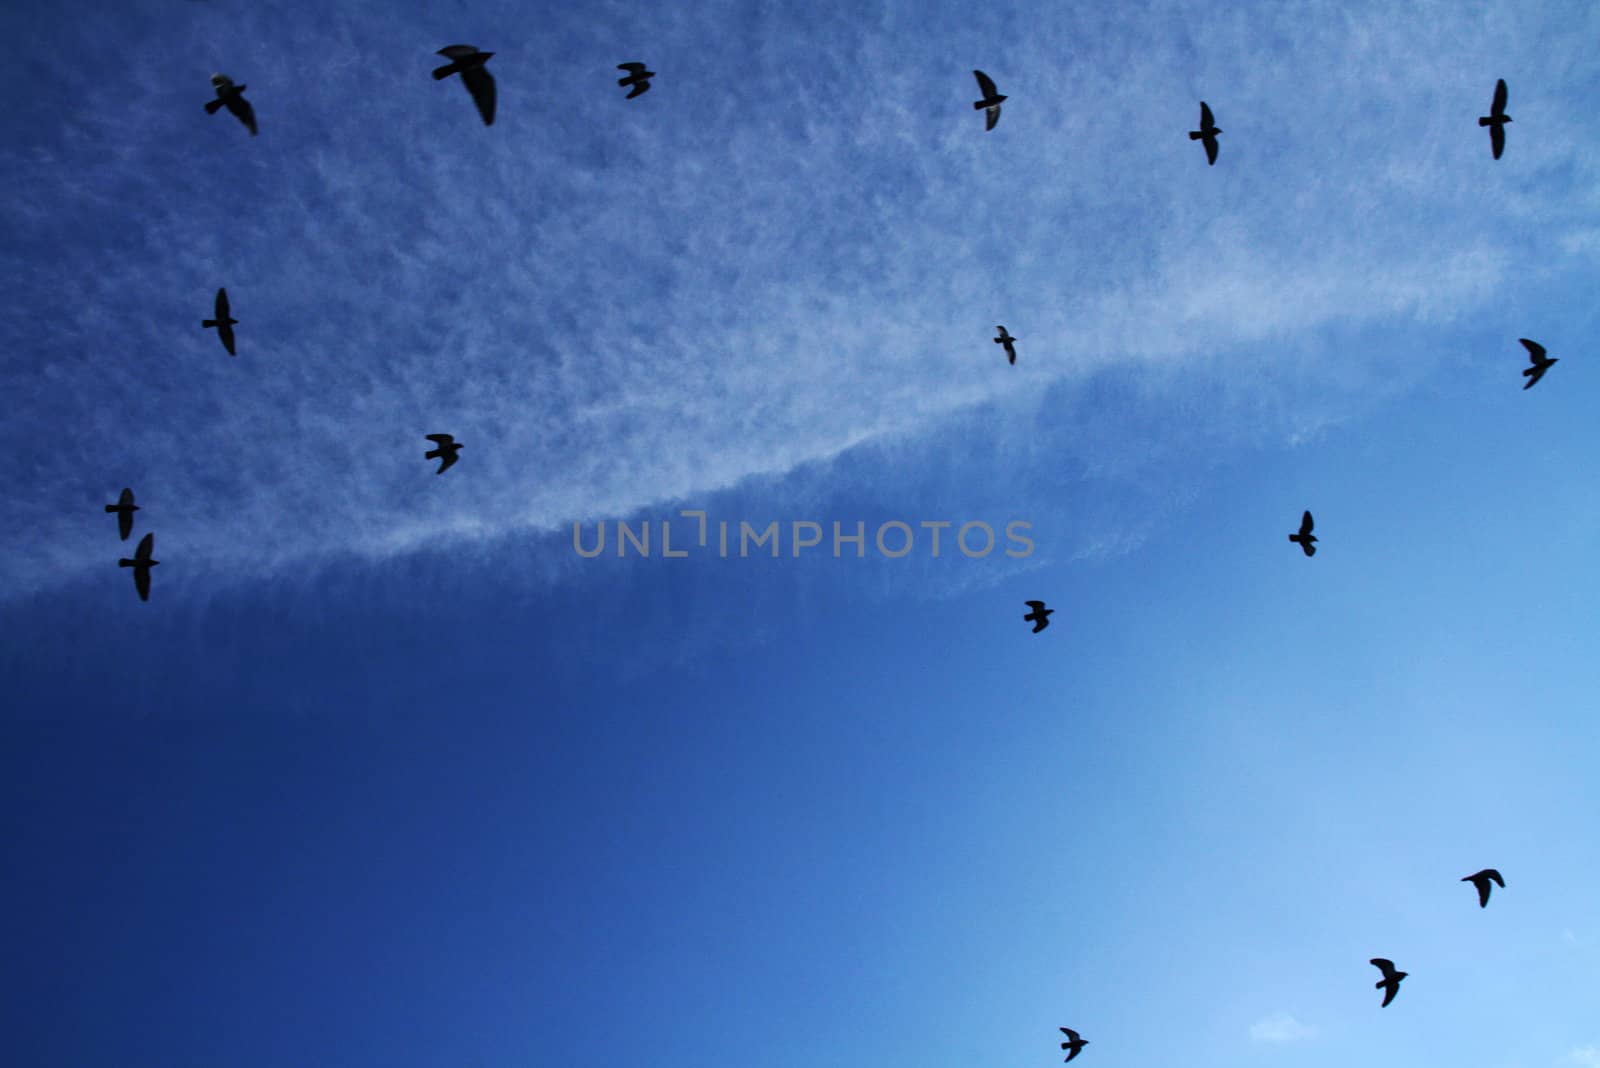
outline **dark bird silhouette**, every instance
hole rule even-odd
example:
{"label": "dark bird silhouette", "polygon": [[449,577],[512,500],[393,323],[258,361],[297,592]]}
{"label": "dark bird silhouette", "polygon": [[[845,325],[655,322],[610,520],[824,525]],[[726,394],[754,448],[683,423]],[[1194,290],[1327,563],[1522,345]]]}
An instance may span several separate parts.
{"label": "dark bird silhouette", "polygon": [[1505,111],[1507,100],[1507,85],[1503,78],[1497,81],[1491,105],[1490,115],[1479,117],[1478,122],[1480,127],[1489,127],[1493,159],[1501,159],[1505,144],[1505,135],[1504,124],[1514,121]]}
{"label": "dark bird silhouette", "polygon": [[1008,97],[998,93],[994,81],[982,71],[973,70],[983,98],[973,104],[974,109],[986,111],[986,130],[992,130],[998,122],[1001,111],[1001,103]]}
{"label": "dark bird silhouette", "polygon": [[237,324],[238,320],[231,318],[229,302],[225,288],[219,288],[215,297],[214,312],[216,318],[203,320],[202,324],[203,328],[215,328],[223,346],[231,356],[236,356],[235,337],[232,327]]}
{"label": "dark bird silhouette", "polygon": [[494,78],[488,71],[485,64],[495,53],[481,51],[470,45],[452,45],[439,50],[437,54],[451,58],[452,62],[432,70],[432,77],[436,80],[441,80],[453,74],[460,73],[462,82],[469,92],[485,125],[492,125],[495,116],[496,102],[496,86]]}
{"label": "dark bird silhouette", "polygon": [[1033,610],[1023,617],[1025,621],[1034,622],[1033,633],[1037,633],[1046,628],[1049,624],[1048,616],[1053,614],[1055,610],[1046,608],[1044,602],[1036,600],[1029,600],[1024,603]]}
{"label": "dark bird silhouette", "polygon": [[134,558],[120,558],[119,567],[130,567],[134,569],[134,578],[137,591],[142,601],[148,601],[150,588],[150,568],[160,563],[152,558],[153,546],[153,533],[146,533],[137,547]]}
{"label": "dark bird silhouette", "polygon": [[1061,1049],[1070,1051],[1063,1063],[1071,1062],[1089,1042],[1081,1038],[1078,1032],[1066,1027],[1060,1027],[1060,1031],[1067,1036],[1068,1041],[1061,1043]]}
{"label": "dark bird silhouette", "polygon": [[1496,869],[1485,869],[1460,880],[1473,883],[1478,893],[1480,908],[1486,907],[1490,897],[1491,889],[1490,885],[1491,881],[1504,889],[1505,884],[1501,875]]}
{"label": "dark bird silhouette", "polygon": [[1380,1007],[1385,1007],[1393,1000],[1397,993],[1402,980],[1407,977],[1408,973],[1396,970],[1392,961],[1384,958],[1373,958],[1369,962],[1380,969],[1384,978],[1375,984],[1375,988],[1385,989],[1385,997]]}
{"label": "dark bird silhouette", "polygon": [[463,446],[455,441],[451,434],[427,434],[427,439],[437,443],[437,448],[425,454],[425,459],[443,458],[440,466],[435,474],[440,474],[457,462],[460,450]]}
{"label": "dark bird silhouette", "polygon": [[1530,389],[1541,380],[1544,375],[1554,363],[1559,362],[1559,358],[1547,358],[1546,349],[1541,345],[1528,339],[1522,338],[1520,342],[1527,350],[1530,356],[1531,366],[1523,371],[1522,375],[1529,378],[1523,389]]}
{"label": "dark bird silhouette", "polygon": [[1217,135],[1224,131],[1215,126],[1213,114],[1206,102],[1201,101],[1201,112],[1200,129],[1196,131],[1190,131],[1188,135],[1191,140],[1202,140],[1208,160],[1208,165],[1215,165],[1218,153]]}
{"label": "dark bird silhouette", "polygon": [[131,533],[134,521],[133,512],[138,511],[139,507],[134,502],[134,494],[130,488],[124,488],[121,493],[117,504],[104,506],[105,512],[117,514],[121,540],[127,540]]}
{"label": "dark bird silhouette", "polygon": [[630,72],[629,76],[618,80],[618,86],[633,86],[626,99],[632,99],[651,89],[649,78],[655,76],[655,72],[646,69],[645,64],[638,62],[629,62],[618,65],[617,69]]}
{"label": "dark bird silhouette", "polygon": [[1307,557],[1313,556],[1316,551],[1314,544],[1318,539],[1311,532],[1313,528],[1313,519],[1310,511],[1304,511],[1299,532],[1288,536],[1290,541],[1300,544]]}
{"label": "dark bird silhouette", "polygon": [[1001,335],[993,339],[994,343],[1002,345],[1008,357],[1008,362],[1014,366],[1016,359],[1016,352],[1014,346],[1014,342],[1019,339],[1009,335],[1003,324],[997,327]]}
{"label": "dark bird silhouette", "polygon": [[216,99],[207,102],[204,107],[208,114],[214,114],[225,106],[249,131],[252,136],[258,135],[258,127],[252,104],[241,96],[247,85],[234,85],[230,78],[220,73],[215,73],[210,77],[217,94]]}

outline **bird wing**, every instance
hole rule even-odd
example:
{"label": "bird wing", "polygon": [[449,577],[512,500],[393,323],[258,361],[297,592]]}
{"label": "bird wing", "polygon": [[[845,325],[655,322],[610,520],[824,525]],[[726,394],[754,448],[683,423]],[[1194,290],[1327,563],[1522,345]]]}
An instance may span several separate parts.
{"label": "bird wing", "polygon": [[1482,874],[1492,880],[1502,888],[1506,887],[1504,881],[1500,873],[1495,869],[1486,869]]}
{"label": "bird wing", "polygon": [[1201,119],[1200,124],[1202,131],[1214,125],[1214,119],[1213,114],[1206,102],[1201,101]]}
{"label": "bird wing", "polygon": [[992,79],[983,72],[978,70],[973,70],[974,74],[982,94],[987,98],[997,95],[997,90],[995,84]]}
{"label": "bird wing", "polygon": [[1502,156],[1505,144],[1505,136],[1504,127],[1499,124],[1493,124],[1490,129],[1492,155],[1494,159],[1498,159]]}
{"label": "bird wing", "polygon": [[462,44],[455,44],[441,49],[435,54],[446,56],[453,59],[460,59],[476,55],[479,51],[478,47]]}
{"label": "bird wing", "polygon": [[134,495],[131,488],[124,488],[119,495],[119,506],[126,507],[134,504]]}
{"label": "bird wing", "polygon": [[138,545],[135,552],[135,560],[141,563],[149,561],[153,553],[153,532],[146,534]]}
{"label": "bird wing", "polygon": [[134,519],[131,510],[122,510],[118,512],[118,522],[120,539],[125,541],[131,534]]}
{"label": "bird wing", "polygon": [[628,71],[635,74],[641,74],[646,68],[645,64],[641,62],[630,62],[618,64],[618,69]]}
{"label": "bird wing", "polygon": [[441,460],[441,465],[435,474],[441,474],[458,461],[458,455],[454,452],[449,452],[444,455]]}
{"label": "bird wing", "polygon": [[1076,1042],[1080,1036],[1078,1032],[1070,1028],[1064,1027],[1060,1027],[1059,1030],[1068,1037],[1070,1041]]}
{"label": "bird wing", "polygon": [[1385,996],[1380,1007],[1385,1007],[1393,1001],[1398,991],[1398,982],[1384,984]]}
{"label": "bird wing", "polygon": [[1038,600],[1029,600],[1024,603],[1037,611],[1045,609],[1045,603]]}
{"label": "bird wing", "polygon": [[1308,510],[1303,513],[1302,522],[1299,531],[1300,536],[1304,537],[1312,532],[1314,528],[1314,521],[1311,513]]}
{"label": "bird wing", "polygon": [[1204,147],[1208,160],[1208,165],[1214,165],[1218,156],[1218,151],[1219,145],[1217,139],[1213,136],[1208,135],[1202,138]]}
{"label": "bird wing", "polygon": [[1386,980],[1395,973],[1395,967],[1391,960],[1384,958],[1372,958],[1369,963],[1379,968],[1383,973]]}
{"label": "bird wing", "polygon": [[992,130],[996,125],[999,119],[1001,112],[1001,108],[999,104],[990,105],[986,110],[986,130]]}
{"label": "bird wing", "polygon": [[215,313],[219,322],[230,318],[230,306],[225,287],[218,290],[214,301]]}
{"label": "bird wing", "polygon": [[1537,365],[1545,359],[1547,350],[1543,346],[1538,343],[1522,337],[1519,341],[1528,351],[1530,355],[1530,359],[1533,364]]}
{"label": "bird wing", "polygon": [[496,85],[494,77],[482,66],[468,68],[462,72],[462,78],[476,105],[485,125],[493,125],[496,108]]}
{"label": "bird wing", "polygon": [[232,356],[237,356],[235,336],[231,324],[226,320],[222,320],[217,324],[218,335],[226,351]]}
{"label": "bird wing", "polygon": [[642,94],[651,88],[651,83],[648,81],[642,81],[635,84],[633,88],[628,94],[627,99],[632,99]]}
{"label": "bird wing", "polygon": [[425,434],[426,439],[433,441],[442,446],[453,443],[454,440],[452,435],[444,433]]}
{"label": "bird wing", "polygon": [[134,579],[137,591],[142,602],[149,600],[151,573],[149,567],[135,567],[134,572]]}
{"label": "bird wing", "polygon": [[1491,106],[1491,115],[1502,115],[1507,104],[1508,93],[1507,85],[1504,79],[1498,79]]}

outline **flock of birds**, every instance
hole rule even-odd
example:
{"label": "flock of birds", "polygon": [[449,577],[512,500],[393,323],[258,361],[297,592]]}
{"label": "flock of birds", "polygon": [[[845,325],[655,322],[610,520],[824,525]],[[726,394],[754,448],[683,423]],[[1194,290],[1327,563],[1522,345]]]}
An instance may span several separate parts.
{"label": "flock of birds", "polygon": [[[431,71],[435,81],[458,75],[485,125],[493,125],[496,109],[496,83],[486,64],[494,54],[463,43],[438,50],[449,62]],[[254,135],[260,133],[253,106],[243,95],[246,87],[219,73],[211,78],[217,97],[204,105],[210,115],[225,108]],[[1479,127],[1488,127],[1493,158],[1501,159],[1505,146],[1507,87],[1503,79],[1496,83],[1489,115],[1478,118]],[[160,562],[153,558],[154,533],[145,533],[132,558],[120,558],[120,567],[131,568],[139,598],[148,601],[151,569]],[[225,287],[215,297],[213,318],[203,320],[203,328],[216,330],[221,343],[230,356],[237,356],[233,317]],[[1210,105],[1201,100],[1199,129],[1188,132],[1189,139],[1201,142],[1210,167],[1217,163],[1221,133]],[[993,130],[1001,117],[1001,104],[1008,99],[985,72],[973,71],[982,95],[972,106],[986,113],[986,130]],[[1409,975],[1387,958],[1372,958],[1370,962],[1383,976],[1374,986],[1384,991],[1381,1007],[1394,1001],[1402,981]],[[1531,365],[1521,373],[1528,378],[1524,390],[1536,385],[1556,362],[1537,341],[1519,339],[1528,352]],[[438,475],[457,463],[462,445],[448,433],[426,434],[435,445],[423,458],[440,460]],[[124,488],[116,504],[105,505],[105,512],[116,514],[122,541],[131,536],[138,507],[131,489]],[[616,66],[627,74],[617,84],[629,89],[628,100],[649,91],[655,73],[637,61]],[[1504,889],[1505,883],[1498,870],[1490,868],[1462,878],[1476,887],[1480,908],[1489,902],[1491,883]],[[1316,553],[1313,516],[1307,509],[1297,532],[1287,535],[1309,558]],[[1028,600],[1025,621],[1033,623],[1034,634],[1045,630],[1054,611],[1039,600]],[[1077,1030],[1060,1027],[1067,1041],[1060,1043],[1069,1063],[1089,1044]],[[1001,345],[1011,366],[1017,361],[1016,338],[1001,324],[993,343]]]}

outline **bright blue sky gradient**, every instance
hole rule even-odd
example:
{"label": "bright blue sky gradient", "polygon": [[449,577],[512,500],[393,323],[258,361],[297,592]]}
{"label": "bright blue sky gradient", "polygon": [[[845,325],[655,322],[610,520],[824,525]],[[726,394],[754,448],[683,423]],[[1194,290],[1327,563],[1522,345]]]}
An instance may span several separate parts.
{"label": "bright blue sky gradient", "polygon": [[[16,1064],[767,1066],[1055,1065],[1063,1023],[1092,1041],[1077,1064],[1600,1066],[1597,792],[1595,297],[1600,252],[1599,13],[1584,5],[1101,5],[471,5],[400,15],[388,4],[136,4],[0,15],[8,40],[0,259],[13,312],[0,321],[10,551],[0,559],[6,973],[5,1028]],[[686,541],[685,507],[735,522],[1031,521],[1033,556],[845,558],[721,559],[578,559],[570,524],[669,519]],[[461,86],[430,81],[435,49],[459,41],[494,50],[500,115],[484,129]],[[137,602],[105,503],[134,486],[161,559],[149,604]],[[249,85],[262,135],[202,111],[212,70]],[[1508,150],[1496,163],[1477,124],[1498,76],[1510,83]],[[198,328],[218,284],[233,296],[239,358]],[[1523,394],[1519,335],[1541,339],[1563,362]],[[1011,96],[995,132],[971,108],[977,66]],[[1205,98],[1225,131],[1216,168],[1186,136]],[[660,73],[650,94],[625,102],[614,64],[638,58]],[[467,445],[444,478],[421,455],[439,429]],[[1459,877],[1486,865],[1508,879],[1485,911]],[[1323,540],[1313,561],[1284,540],[1308,506]],[[1382,1011],[1372,955],[1413,973]],[[1020,619],[1030,597],[1058,610],[1038,637]],[[1021,341],[1014,369],[989,339],[1002,321]]]}

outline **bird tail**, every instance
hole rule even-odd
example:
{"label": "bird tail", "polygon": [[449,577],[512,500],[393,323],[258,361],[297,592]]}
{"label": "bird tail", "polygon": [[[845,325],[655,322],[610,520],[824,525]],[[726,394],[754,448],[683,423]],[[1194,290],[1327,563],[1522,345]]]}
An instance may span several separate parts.
{"label": "bird tail", "polygon": [[208,114],[215,114],[225,103],[219,98],[205,103],[205,109]]}
{"label": "bird tail", "polygon": [[1197,131],[1190,131],[1188,134],[1190,140],[1200,140],[1203,136],[1201,132]]}
{"label": "bird tail", "polygon": [[431,73],[434,80],[442,80],[452,74],[457,72],[458,68],[455,62],[435,68]]}

